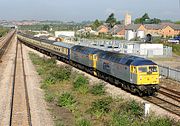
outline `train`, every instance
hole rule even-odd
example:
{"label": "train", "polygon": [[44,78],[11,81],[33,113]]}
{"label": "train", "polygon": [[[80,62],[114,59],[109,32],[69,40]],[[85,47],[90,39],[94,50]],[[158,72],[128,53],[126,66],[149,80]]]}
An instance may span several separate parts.
{"label": "train", "polygon": [[38,38],[31,35],[26,34],[19,32],[17,34],[17,39],[26,45],[45,54],[55,58],[71,65],[77,68],[85,71],[99,78],[109,82],[127,91],[140,96],[148,95],[149,96],[154,95],[160,89],[159,82],[159,70],[158,65],[151,60],[136,56],[125,54],[120,53],[101,50],[96,48],[88,47],[80,45],[75,45],[63,42],[59,42]]}

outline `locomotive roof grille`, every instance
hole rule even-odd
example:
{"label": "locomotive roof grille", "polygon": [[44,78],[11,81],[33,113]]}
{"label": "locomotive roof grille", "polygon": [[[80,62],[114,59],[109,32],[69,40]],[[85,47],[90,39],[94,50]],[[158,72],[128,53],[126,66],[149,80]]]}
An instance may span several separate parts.
{"label": "locomotive roof grille", "polygon": [[158,65],[150,60],[144,59],[144,61],[142,57],[142,59],[136,60],[134,62],[133,61],[131,65],[137,66],[146,65]]}

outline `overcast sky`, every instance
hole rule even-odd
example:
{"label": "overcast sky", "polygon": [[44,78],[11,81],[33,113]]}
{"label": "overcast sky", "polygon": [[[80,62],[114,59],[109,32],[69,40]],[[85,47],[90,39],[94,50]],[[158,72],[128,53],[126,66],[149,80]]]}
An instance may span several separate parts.
{"label": "overcast sky", "polygon": [[124,17],[125,12],[130,12],[128,13],[132,14],[133,19],[142,16],[146,11],[152,19],[154,17],[163,19],[180,20],[180,7],[179,0],[0,0],[0,20],[4,19],[9,20],[22,20],[26,19],[31,20],[29,19],[44,20],[51,20],[72,21],[76,21],[93,20],[98,19],[105,20],[108,16],[109,14],[113,12],[118,20],[122,20]]}

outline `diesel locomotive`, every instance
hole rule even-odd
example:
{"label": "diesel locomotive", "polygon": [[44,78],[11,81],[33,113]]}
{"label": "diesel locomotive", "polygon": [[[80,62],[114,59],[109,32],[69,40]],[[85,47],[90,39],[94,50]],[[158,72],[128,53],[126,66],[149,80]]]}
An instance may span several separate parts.
{"label": "diesel locomotive", "polygon": [[37,50],[50,56],[55,57],[59,60],[66,62],[73,66],[83,70],[98,77],[99,78],[103,79],[133,93],[137,94],[141,96],[146,95],[152,95],[159,90],[159,69],[157,64],[150,60],[143,58],[135,56],[124,54],[106,51],[100,50],[100,49],[83,46],[79,45],[75,45],[61,42],[57,42],[48,40],[41,39],[33,36],[21,33],[18,33],[17,36],[18,40],[22,42],[28,46],[33,48]]}

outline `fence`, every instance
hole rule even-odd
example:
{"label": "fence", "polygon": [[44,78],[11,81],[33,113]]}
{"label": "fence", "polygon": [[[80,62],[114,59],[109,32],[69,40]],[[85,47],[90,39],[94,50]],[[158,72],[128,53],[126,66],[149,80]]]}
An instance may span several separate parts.
{"label": "fence", "polygon": [[160,72],[160,76],[161,75],[166,77],[180,82],[180,70],[175,69],[165,66],[163,66],[159,65]]}

